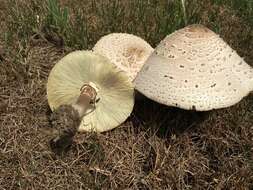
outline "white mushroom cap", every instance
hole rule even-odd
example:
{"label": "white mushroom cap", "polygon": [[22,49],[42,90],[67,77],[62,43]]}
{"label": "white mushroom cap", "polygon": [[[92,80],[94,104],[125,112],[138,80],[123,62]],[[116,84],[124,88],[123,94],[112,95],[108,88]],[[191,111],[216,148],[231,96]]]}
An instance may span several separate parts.
{"label": "white mushroom cap", "polygon": [[80,94],[80,88],[85,84],[87,84],[95,89],[97,94],[96,98],[99,100],[95,105],[95,109],[88,112],[82,119],[79,129],[79,131],[92,131],[101,132],[109,130],[116,127],[122,123],[128,118],[132,111],[134,103],[134,89],[132,84],[126,74],[119,69],[106,58],[91,51],[75,51],[62,58],[54,67],[50,73],[47,85],[47,95],[49,104],[51,109],[54,110],[61,105],[74,105]]}
{"label": "white mushroom cap", "polygon": [[194,109],[202,111],[221,108],[230,106],[238,102],[251,91],[253,90],[253,69],[226,43],[216,34],[207,28],[201,25],[190,25],[167,36],[158,46],[153,53],[148,59],[134,81],[137,90],[149,98],[165,105],[179,107],[185,109]]}
{"label": "white mushroom cap", "polygon": [[93,49],[96,52],[104,56],[109,58],[117,67],[126,72],[132,81],[134,79],[146,60],[150,56],[153,51],[153,48],[144,40],[134,35],[125,33],[112,33],[101,38],[95,45]]}

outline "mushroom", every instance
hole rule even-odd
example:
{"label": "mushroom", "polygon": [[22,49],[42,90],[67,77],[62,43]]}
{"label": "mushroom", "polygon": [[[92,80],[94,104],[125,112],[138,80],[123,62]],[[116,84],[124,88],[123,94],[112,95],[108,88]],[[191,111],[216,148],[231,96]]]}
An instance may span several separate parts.
{"label": "mushroom", "polygon": [[160,103],[165,105],[177,107],[188,110],[193,110],[204,111],[228,107],[235,104],[250,93],[253,89],[253,68],[248,65],[234,50],[215,33],[203,25],[190,25],[169,35],[160,43],[144,65],[134,81],[135,87],[138,91],[147,97]]}
{"label": "mushroom", "polygon": [[112,33],[101,38],[95,45],[93,49],[96,52],[104,56],[109,58],[116,66],[127,73],[131,80],[132,81],[147,59],[153,51],[153,48],[144,40],[134,35],[125,33]]}
{"label": "mushroom", "polygon": [[[48,79],[47,88],[47,96],[50,107],[52,111],[55,111],[63,105],[70,105],[74,110],[69,115],[77,113],[79,118],[81,118],[80,126],[76,126],[78,131],[89,131],[102,132],[110,130],[118,126],[128,118],[132,111],[134,103],[134,90],[132,84],[126,74],[119,69],[106,58],[91,51],[75,51],[62,58],[54,67],[51,71]],[[62,110],[69,110],[65,108]],[[73,119],[74,122],[77,119]]]}

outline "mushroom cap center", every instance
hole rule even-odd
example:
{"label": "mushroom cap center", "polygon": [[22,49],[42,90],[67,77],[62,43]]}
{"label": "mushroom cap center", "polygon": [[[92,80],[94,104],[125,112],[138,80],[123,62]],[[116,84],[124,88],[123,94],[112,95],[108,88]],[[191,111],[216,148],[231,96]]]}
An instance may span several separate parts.
{"label": "mushroom cap center", "polygon": [[202,25],[196,24],[192,24],[194,25],[191,25],[187,27],[186,26],[185,32],[186,30],[186,36],[189,38],[205,38],[215,35],[215,33],[209,29]]}
{"label": "mushroom cap center", "polygon": [[123,52],[123,56],[127,58],[128,62],[127,60],[127,63],[124,63],[123,61],[123,65],[126,66],[130,66],[134,64],[136,62],[138,62],[142,60],[145,52],[143,49],[135,47],[131,47],[127,49],[126,49],[124,53]]}

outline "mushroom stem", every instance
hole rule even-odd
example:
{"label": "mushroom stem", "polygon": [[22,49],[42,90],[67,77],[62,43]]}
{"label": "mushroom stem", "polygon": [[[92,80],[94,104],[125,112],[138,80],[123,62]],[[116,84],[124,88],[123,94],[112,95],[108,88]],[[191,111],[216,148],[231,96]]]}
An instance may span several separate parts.
{"label": "mushroom stem", "polygon": [[89,84],[85,84],[81,87],[80,91],[81,91],[80,95],[77,100],[75,104],[72,105],[72,106],[79,114],[79,116],[80,118],[84,116],[90,107],[95,104],[97,93],[96,89],[94,88]]}
{"label": "mushroom stem", "polygon": [[[73,138],[77,132],[81,121],[81,119],[87,112],[91,106],[92,105],[94,105],[96,98],[97,93],[95,88],[88,84],[84,84],[80,90],[81,92],[76,102],[70,106],[67,106],[67,110],[64,106],[56,110],[54,114],[56,122],[53,122],[57,125],[55,126],[54,126],[58,132],[56,137],[54,137],[51,141],[51,145],[52,149],[57,151],[59,153],[65,150],[72,144],[73,140]],[[64,116],[64,119],[69,120],[62,123],[61,120],[62,116]],[[61,117],[56,117],[59,115]]]}

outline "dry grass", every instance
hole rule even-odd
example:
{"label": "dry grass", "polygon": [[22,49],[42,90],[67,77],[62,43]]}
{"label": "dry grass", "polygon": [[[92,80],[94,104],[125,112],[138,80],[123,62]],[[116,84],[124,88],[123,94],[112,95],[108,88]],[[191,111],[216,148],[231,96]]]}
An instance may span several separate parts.
{"label": "dry grass", "polygon": [[[66,47],[63,42],[60,46],[51,38],[45,38],[42,28],[39,33],[28,31],[21,39],[18,33],[12,34],[11,38],[6,41],[1,38],[0,65],[0,189],[124,189],[240,189],[253,189],[253,95],[249,96],[233,107],[225,109],[202,113],[186,111],[163,106],[149,100],[145,100],[137,103],[132,115],[125,124],[111,131],[100,134],[86,133],[77,135],[73,146],[64,155],[56,155],[50,150],[49,145],[51,126],[49,119],[51,112],[48,106],[46,96],[46,84],[49,71],[60,58],[73,49],[79,48],[74,46]],[[198,5],[197,12],[188,20],[202,23],[219,32],[224,39],[235,49],[252,65],[253,57],[252,26],[230,8],[224,5],[218,6],[209,1]],[[90,6],[87,10],[89,27],[88,46],[92,46],[100,36],[113,30],[105,25],[101,27],[102,17],[96,14],[91,6],[91,1],[87,4],[76,4],[80,1],[66,1],[61,1],[62,5],[73,8],[77,6],[83,7]],[[141,25],[133,32],[145,38],[153,44],[157,44],[165,35],[166,30],[162,27],[155,36],[158,25],[154,25],[155,21],[150,18],[148,28],[149,32],[145,33]],[[0,33],[7,33],[9,20],[3,16],[6,12],[6,4],[3,0],[0,10],[3,26]],[[119,31],[129,31],[120,21],[116,21],[116,26],[121,26]],[[136,21],[135,17],[125,17],[124,23],[130,20],[133,25]],[[165,1],[156,6],[164,6]],[[181,26],[181,20],[176,27]],[[153,3],[148,9],[152,10]],[[61,38],[72,39],[65,36]],[[96,31],[92,37],[92,31]],[[121,4],[126,2],[120,0]],[[139,1],[128,1],[134,3]]]}

